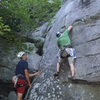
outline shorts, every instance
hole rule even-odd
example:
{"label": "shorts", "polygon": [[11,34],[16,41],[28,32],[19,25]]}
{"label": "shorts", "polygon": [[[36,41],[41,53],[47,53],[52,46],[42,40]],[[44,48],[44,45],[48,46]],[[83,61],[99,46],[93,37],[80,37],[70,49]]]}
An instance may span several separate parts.
{"label": "shorts", "polygon": [[68,60],[69,64],[73,64],[74,62],[74,57],[68,57]]}
{"label": "shorts", "polygon": [[[69,64],[73,64],[74,62],[74,58],[72,57],[68,57],[68,62]],[[61,64],[63,60],[64,59],[59,57],[58,59],[58,63],[60,63]]]}
{"label": "shorts", "polygon": [[[76,59],[76,54],[74,54],[75,52],[75,50],[73,54],[73,48],[65,48],[65,52],[67,52],[70,56],[68,58],[68,62],[69,64],[73,64],[74,62],[75,57]],[[57,56],[58,58],[58,63],[60,63],[61,65],[63,58],[60,57],[60,53],[61,51],[60,49],[57,55],[59,56]]]}
{"label": "shorts", "polygon": [[[16,93],[19,93],[24,94],[25,90],[26,80],[18,79],[16,90]],[[22,86],[21,87],[21,85],[22,85]]]}

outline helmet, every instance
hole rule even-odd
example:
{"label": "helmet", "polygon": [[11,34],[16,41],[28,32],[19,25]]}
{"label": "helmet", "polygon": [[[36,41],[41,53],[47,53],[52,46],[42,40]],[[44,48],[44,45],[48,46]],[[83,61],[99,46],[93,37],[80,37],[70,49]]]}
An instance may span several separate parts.
{"label": "helmet", "polygon": [[18,53],[17,56],[19,58],[20,58],[26,53],[22,51]]}
{"label": "helmet", "polygon": [[57,32],[56,35],[58,37],[60,37],[61,34],[59,33],[61,32]]}

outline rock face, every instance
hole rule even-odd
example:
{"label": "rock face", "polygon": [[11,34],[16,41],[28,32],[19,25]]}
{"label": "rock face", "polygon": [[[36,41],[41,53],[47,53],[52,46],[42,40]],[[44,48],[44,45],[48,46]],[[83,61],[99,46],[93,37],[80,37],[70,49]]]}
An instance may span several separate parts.
{"label": "rock face", "polygon": [[38,49],[37,53],[40,55],[42,55],[42,50],[45,39],[45,38],[50,27],[48,23],[49,22],[46,23],[40,27],[36,29],[36,30],[31,32],[27,34],[26,33],[27,38],[27,42],[28,41],[35,44],[35,45]]}
{"label": "rock face", "polygon": [[68,81],[67,75],[70,74],[69,71],[67,60],[65,59],[62,64],[61,74],[59,78],[60,79],[55,80],[53,77],[53,74],[56,70],[56,66],[57,60],[56,55],[58,51],[58,48],[56,42],[56,35],[55,35],[57,31],[61,31],[63,26],[66,25],[67,28],[69,25],[73,25],[73,30],[70,34],[71,42],[72,40],[72,45],[76,50],[76,55],[77,57],[75,61],[75,69],[76,73],[74,79],[79,80],[84,80],[88,82],[96,82],[100,81],[100,71],[99,73],[100,67],[100,52],[99,48],[100,40],[100,28],[99,30],[100,22],[100,6],[99,8],[100,3],[99,0],[67,0],[65,3],[58,12],[52,22],[52,26],[48,33],[46,37],[45,43],[43,49],[43,54],[42,59],[40,63],[40,68],[42,71],[42,73],[40,77],[35,80],[29,95],[28,98],[28,100],[79,100],[68,95],[65,84],[64,86],[63,84]]}
{"label": "rock face", "polygon": [[[99,0],[79,0],[75,1],[77,0],[70,1],[70,0],[66,2],[58,12],[55,17],[55,20],[53,20],[52,27],[47,36],[46,39],[44,46],[44,53],[41,64],[41,68],[43,65],[43,67],[48,68],[55,69],[56,65],[56,61],[54,61],[58,50],[56,43],[56,37],[55,35],[57,31],[61,31],[61,28],[65,23],[66,27],[73,24],[73,30],[71,34],[70,32],[70,37],[72,42],[72,46],[76,49],[76,55],[77,57],[75,63],[75,68],[76,72],[75,79],[77,79],[89,81],[96,82],[94,81],[99,81],[100,77],[99,69],[100,70],[99,52],[100,53],[99,47],[100,41],[99,36],[100,38],[100,28],[99,30],[100,24],[99,26],[100,20],[100,9],[99,4],[100,4]],[[49,66],[50,65],[52,66]]]}

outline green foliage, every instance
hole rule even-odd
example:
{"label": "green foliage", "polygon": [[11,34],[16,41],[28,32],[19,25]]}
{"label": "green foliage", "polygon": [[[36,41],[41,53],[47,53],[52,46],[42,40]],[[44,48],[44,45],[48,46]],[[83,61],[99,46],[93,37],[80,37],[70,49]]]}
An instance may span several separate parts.
{"label": "green foliage", "polygon": [[51,22],[51,20],[57,11],[61,3],[61,0],[0,0],[0,17],[1,15],[0,20],[0,37],[1,35],[6,38],[7,42],[13,43],[17,43],[16,44],[20,50],[21,45],[23,41],[24,40],[20,37],[24,34],[22,33],[28,32],[32,30],[36,30],[34,29],[46,22],[50,20]]}
{"label": "green foliage", "polygon": [[9,26],[4,24],[1,16],[0,19],[0,36],[2,36],[7,33],[11,31]]}
{"label": "green foliage", "polygon": [[34,46],[33,46],[29,44],[28,45],[19,40],[16,44],[17,50],[16,48],[16,52],[23,51],[29,52],[28,51],[30,52],[34,50]]}
{"label": "green foliage", "polygon": [[48,0],[2,0],[0,3],[0,10],[1,10],[0,14],[3,18],[5,22],[5,23],[9,25],[13,31],[18,32],[24,33],[24,32],[32,30],[41,25],[45,22],[49,20],[53,17],[55,13],[58,9],[61,2],[61,0],[52,0],[52,3],[48,2]]}

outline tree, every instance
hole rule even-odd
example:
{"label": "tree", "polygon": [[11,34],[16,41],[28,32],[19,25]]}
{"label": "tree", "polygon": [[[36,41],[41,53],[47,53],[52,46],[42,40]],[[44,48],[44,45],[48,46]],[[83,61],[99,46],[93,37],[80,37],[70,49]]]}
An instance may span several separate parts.
{"label": "tree", "polygon": [[49,0],[2,0],[0,3],[0,11],[1,9],[0,16],[4,17],[3,18],[3,19],[7,25],[8,24],[11,28],[11,29],[17,32],[21,32],[20,31],[24,33],[25,31],[29,31],[30,29],[34,29],[39,26],[43,24],[43,23],[47,21],[54,16],[55,13],[58,9],[61,2],[60,0],[52,0],[53,2],[51,3],[47,1]]}
{"label": "tree", "polygon": [[[52,1],[48,0],[0,0],[0,17],[1,15],[2,19],[0,19],[0,34],[4,36],[9,42],[15,43],[17,44],[16,42],[20,43],[23,42],[21,38],[22,34],[24,34],[26,31],[27,33],[30,32],[31,30],[35,30],[35,28],[39,27],[39,26],[48,21],[53,17],[59,8],[60,4],[61,4],[61,0],[50,0]],[[18,35],[18,39],[17,37]],[[19,42],[20,41],[22,42]]]}
{"label": "tree", "polygon": [[0,36],[2,36],[11,31],[9,26],[8,25],[4,25],[2,18],[1,16],[0,19]]}

